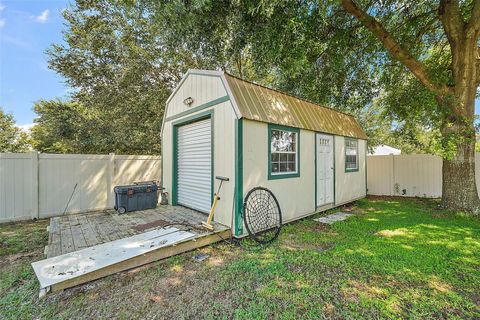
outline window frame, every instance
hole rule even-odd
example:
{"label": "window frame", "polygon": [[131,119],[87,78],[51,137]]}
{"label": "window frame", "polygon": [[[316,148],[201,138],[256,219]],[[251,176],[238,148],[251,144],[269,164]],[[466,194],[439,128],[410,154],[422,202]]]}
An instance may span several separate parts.
{"label": "window frame", "polygon": [[[359,170],[360,163],[359,146],[359,140],[354,138],[349,138],[345,137],[344,150],[344,156],[345,172],[358,172]],[[347,168],[347,143],[348,141],[352,141],[356,142],[356,168]]]}
{"label": "window frame", "polygon": [[[287,178],[293,178],[300,177],[300,129],[286,126],[272,124],[268,124],[268,141],[267,139],[268,147],[267,159],[268,165],[268,180],[282,179]],[[296,152],[295,150],[296,158],[296,172],[291,173],[289,172],[272,173],[272,168],[271,155],[272,153],[271,146],[272,130],[286,131],[296,133]]]}

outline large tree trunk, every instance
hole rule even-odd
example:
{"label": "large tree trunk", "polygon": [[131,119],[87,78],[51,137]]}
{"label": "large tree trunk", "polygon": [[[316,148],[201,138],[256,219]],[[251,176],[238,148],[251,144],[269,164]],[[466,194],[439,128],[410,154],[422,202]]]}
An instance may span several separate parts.
{"label": "large tree trunk", "polygon": [[[478,214],[480,213],[480,202],[477,190],[475,174],[475,140],[474,138],[466,140],[462,139],[462,141],[456,145],[457,149],[455,155],[452,159],[443,159],[443,180],[442,205],[447,208],[457,210],[464,210]],[[457,127],[456,129],[451,128],[451,130],[460,131],[461,129]]]}
{"label": "large tree trunk", "polygon": [[[450,109],[456,109],[458,113],[455,115],[447,116],[447,120],[442,129],[443,138],[447,141],[455,143],[456,150],[453,157],[447,153],[447,157],[443,161],[443,170],[442,203],[444,207],[456,210],[464,210],[476,214],[480,214],[480,201],[476,184],[475,169],[475,150],[476,136],[474,124],[474,110],[476,87],[475,81],[473,79],[469,82],[460,80],[454,90],[455,98],[449,103],[454,103],[456,108],[450,107]],[[467,74],[472,78],[474,73],[463,68],[463,75]]]}
{"label": "large tree trunk", "polygon": [[446,120],[442,132],[447,141],[453,141],[457,147],[453,158],[447,157],[443,162],[443,190],[442,201],[445,208],[465,210],[480,215],[480,203],[475,179],[475,151],[476,135],[474,125],[474,112],[475,98],[477,91],[477,50],[476,36],[465,37],[461,33],[456,38],[451,40],[452,52],[452,71],[455,84],[453,88],[453,95],[449,97],[444,97],[444,101],[452,111]]}
{"label": "large tree trunk", "polygon": [[453,78],[451,83],[437,83],[438,79],[432,79],[423,63],[417,59],[390,34],[379,21],[362,9],[352,0],[341,0],[342,6],[375,35],[393,57],[407,67],[418,80],[429,90],[435,93],[440,107],[437,111],[442,113],[444,121],[442,132],[443,137],[448,144],[446,150],[450,149],[450,143],[454,143],[456,148],[454,156],[448,153],[443,163],[443,205],[447,208],[464,210],[480,214],[480,202],[475,181],[475,150],[474,105],[475,97],[480,80],[480,61],[478,43],[480,31],[480,0],[475,0],[471,10],[471,15],[468,22],[464,21],[458,0],[440,0],[438,14],[450,46],[452,58],[451,69]]}

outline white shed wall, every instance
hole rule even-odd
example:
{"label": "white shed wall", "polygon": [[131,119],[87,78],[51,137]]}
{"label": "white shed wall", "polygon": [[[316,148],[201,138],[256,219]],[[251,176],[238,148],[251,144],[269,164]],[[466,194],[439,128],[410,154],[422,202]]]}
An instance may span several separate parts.
{"label": "white shed wall", "polygon": [[[196,75],[191,73],[179,87],[168,103],[166,114],[167,118],[189,110],[219,98],[228,95],[219,76]],[[193,102],[190,106],[186,106],[183,101],[189,97],[193,98]]]}
{"label": "white shed wall", "polygon": [[[252,187],[262,186],[271,190],[277,198],[281,207],[284,221],[290,221],[312,213],[316,211],[315,202],[315,132],[307,130],[300,130],[300,177],[268,180],[268,124],[243,119],[244,137],[243,143],[244,147],[243,154],[244,196]],[[365,154],[366,140],[359,140],[359,170],[355,172],[345,172],[345,145],[344,138],[340,136],[335,136],[335,205],[346,203],[366,196],[366,175],[365,171],[366,163]]]}
{"label": "white shed wall", "polygon": [[[201,107],[217,99],[228,96],[220,77],[190,74],[180,85],[168,103],[162,135],[163,177],[163,186],[168,193],[170,204],[172,200],[173,176],[173,124],[210,110],[214,112],[213,122],[214,138],[214,169],[213,176],[222,175],[230,178],[230,182],[224,183],[221,193],[221,200],[218,205],[215,215],[215,220],[231,227],[235,178],[235,121],[236,117],[231,101],[223,102],[213,106]],[[282,211],[284,221],[290,221],[315,212],[315,132],[307,130],[300,130],[300,177],[292,178],[268,180],[268,124],[243,118],[243,197],[252,187],[261,186],[269,188],[278,198]],[[335,183],[336,197],[336,204],[348,202],[366,195],[365,158],[366,141],[359,140],[360,167],[358,172],[350,173],[344,173],[344,138],[335,136],[335,145],[336,179]],[[186,106],[183,102],[186,97],[192,97],[194,102],[191,106]],[[219,184],[215,179],[215,190]]]}
{"label": "white shed wall", "polygon": [[276,197],[280,205],[284,221],[289,221],[314,212],[315,210],[315,181],[314,156],[315,137],[314,132],[305,130],[300,130],[300,177],[280,179],[268,180],[268,124],[243,119],[243,172],[244,180],[243,187],[244,195],[253,188],[259,186],[265,187],[271,190]]}
{"label": "white shed wall", "polygon": [[358,139],[359,165],[359,170],[354,172],[345,172],[345,138],[340,136],[335,136],[335,204],[340,205],[366,196],[366,171],[365,173],[366,165],[366,141]]}
{"label": "white shed wall", "polygon": [[[230,100],[171,120],[165,121],[162,133],[163,177],[163,186],[169,195],[169,203],[172,203],[173,165],[173,128],[172,124],[205,112],[213,109],[213,131],[214,161],[213,176],[223,176],[228,177],[230,181],[224,182],[220,194],[221,198],[217,205],[214,220],[227,226],[231,226],[235,180],[235,121],[236,117]],[[183,83],[172,98],[168,104],[166,112],[168,118],[219,98],[227,95],[226,91],[220,78],[212,76],[190,75]],[[193,97],[194,103],[189,107],[185,106],[183,100],[187,97]],[[214,192],[218,187],[219,181],[214,178]]]}

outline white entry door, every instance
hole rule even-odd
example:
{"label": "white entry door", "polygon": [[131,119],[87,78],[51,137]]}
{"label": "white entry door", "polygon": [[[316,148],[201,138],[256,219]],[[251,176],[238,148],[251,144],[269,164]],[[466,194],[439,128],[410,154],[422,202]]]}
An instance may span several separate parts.
{"label": "white entry door", "polygon": [[334,151],[333,144],[334,140],[332,135],[316,134],[316,171],[317,193],[317,206],[321,206],[335,202],[334,201]]}
{"label": "white entry door", "polygon": [[207,119],[178,127],[177,144],[177,175],[177,203],[203,212],[209,212],[211,204],[211,190],[212,162],[211,153],[212,149],[211,132],[211,119]]}

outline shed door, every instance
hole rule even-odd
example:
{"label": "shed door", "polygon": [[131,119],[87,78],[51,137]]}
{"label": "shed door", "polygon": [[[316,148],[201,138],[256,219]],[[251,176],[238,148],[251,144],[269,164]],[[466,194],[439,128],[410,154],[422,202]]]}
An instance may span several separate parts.
{"label": "shed door", "polygon": [[333,135],[316,134],[316,162],[317,196],[317,206],[322,206],[334,202],[334,168]]}
{"label": "shed door", "polygon": [[212,162],[211,153],[212,149],[211,132],[211,119],[207,119],[178,127],[177,148],[178,155],[177,162],[178,175],[177,180],[177,203],[203,212],[209,212],[211,204],[211,192]]}

